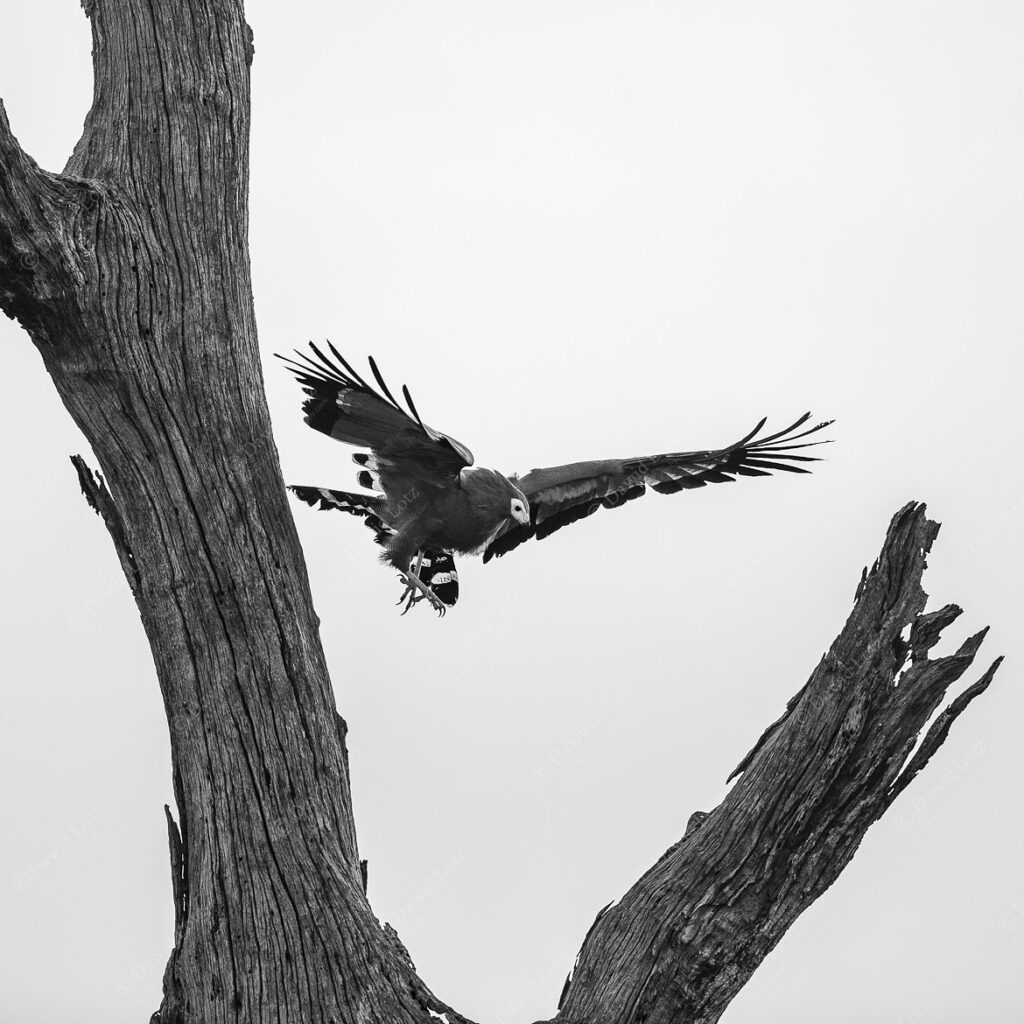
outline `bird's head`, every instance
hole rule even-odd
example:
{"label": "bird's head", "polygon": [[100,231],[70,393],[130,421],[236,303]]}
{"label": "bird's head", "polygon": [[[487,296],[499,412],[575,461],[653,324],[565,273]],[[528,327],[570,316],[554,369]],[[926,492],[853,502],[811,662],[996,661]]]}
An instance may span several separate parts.
{"label": "bird's head", "polygon": [[504,490],[504,497],[506,504],[504,512],[505,516],[524,526],[530,526],[530,508],[529,501],[524,493],[513,481],[497,473]]}
{"label": "bird's head", "polygon": [[510,499],[510,512],[511,518],[523,525],[530,526],[530,508],[528,500],[523,493],[516,488],[515,493]]}
{"label": "bird's head", "polygon": [[528,526],[530,522],[530,504],[526,496],[511,480],[499,473],[489,469],[473,467],[462,470],[463,486],[468,490],[476,507],[482,511],[502,519],[511,519],[520,524]]}

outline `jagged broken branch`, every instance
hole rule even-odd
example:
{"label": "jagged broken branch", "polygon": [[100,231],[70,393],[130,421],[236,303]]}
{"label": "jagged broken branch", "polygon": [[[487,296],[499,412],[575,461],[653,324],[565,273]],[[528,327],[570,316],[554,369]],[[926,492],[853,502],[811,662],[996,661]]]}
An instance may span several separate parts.
{"label": "jagged broken branch", "polygon": [[612,907],[602,913],[588,935],[562,999],[558,1022],[609,1024],[626,1022],[708,1024],[718,1019],[738,991],[803,910],[827,889],[851,859],[869,826],[881,816],[945,740],[954,721],[991,682],[1000,659],[940,713],[922,739],[924,727],[973,660],[987,631],[970,636],[953,655],[929,660],[928,652],[962,611],[953,604],[926,615],[921,578],[939,525],[926,519],[924,505],[910,503],[892,519],[879,560],[862,577],[852,611],[842,631],[780,719],[768,728],[731,776],[739,779],[720,805],[693,827]]}

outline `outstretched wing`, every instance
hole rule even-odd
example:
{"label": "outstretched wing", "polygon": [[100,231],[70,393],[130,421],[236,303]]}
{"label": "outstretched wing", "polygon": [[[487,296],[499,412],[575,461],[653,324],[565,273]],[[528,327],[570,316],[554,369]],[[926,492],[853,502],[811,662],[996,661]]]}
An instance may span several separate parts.
{"label": "outstretched wing", "polygon": [[443,487],[474,461],[472,453],[458,441],[426,425],[419,416],[408,389],[403,387],[402,392],[409,409],[408,413],[395,401],[371,356],[368,363],[381,392],[367,383],[328,341],[335,363],[311,342],[312,356],[296,351],[296,359],[278,356],[288,367],[309,396],[303,404],[306,422],[315,429],[345,443],[372,449],[379,467],[393,466],[403,477]]}
{"label": "outstretched wing", "polygon": [[832,423],[828,420],[801,431],[811,414],[807,413],[786,429],[757,439],[766,422],[763,418],[751,432],[737,442],[721,450],[661,454],[642,458],[593,461],[535,470],[514,481],[529,499],[531,510],[530,526],[509,522],[484,551],[484,561],[505,554],[532,537],[542,539],[569,524],[593,514],[600,508],[616,508],[645,494],[648,485],[663,495],[720,482],[733,482],[737,476],[766,476],[778,471],[805,473],[810,471],[799,464],[819,460],[796,452],[820,443],[803,440]]}

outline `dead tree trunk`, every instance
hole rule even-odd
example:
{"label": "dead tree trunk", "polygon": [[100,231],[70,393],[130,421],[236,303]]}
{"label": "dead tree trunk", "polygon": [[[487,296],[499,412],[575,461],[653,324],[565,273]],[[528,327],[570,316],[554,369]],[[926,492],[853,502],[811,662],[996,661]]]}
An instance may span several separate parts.
{"label": "dead tree trunk", "polygon": [[423,1020],[425,995],[399,946],[381,930],[364,897],[350,803],[343,725],[336,714],[300,548],[287,504],[263,393],[252,302],[247,237],[250,33],[239,1],[209,0],[186,4],[148,0],[98,0],[87,5],[93,32],[96,95],[81,138],[62,176],[44,173],[21,151],[0,111],[0,302],[31,334],[65,404],[95,451],[106,485],[78,464],[84,488],[108,525],[149,637],[171,730],[174,787],[180,816],[180,842],[172,823],[176,945],[166,971],[161,1022]]}
{"label": "dead tree trunk", "polygon": [[858,585],[854,608],[843,629],[803,687],[729,777],[741,776],[724,800],[710,815],[692,815],[685,835],[591,928],[561,1003],[561,1021],[713,1023],[798,916],[831,885],[855,853],[865,833],[943,743],[954,720],[990,683],[1001,659],[939,713],[918,746],[921,732],[952,686],[971,665],[987,630],[968,638],[954,655],[933,660],[927,656],[945,628],[962,613],[954,604],[924,615],[927,596],[920,585],[927,555],[938,529],[913,502],[894,516],[879,559]]}
{"label": "dead tree trunk", "polygon": [[[103,479],[75,460],[84,491],[108,527],[148,633],[169,722],[180,830],[168,812],[176,925],[158,1018],[163,1024],[355,1022],[399,1024],[446,1012],[451,1024],[466,1020],[430,994],[392,930],[378,923],[365,898],[352,815],[343,721],[336,715],[301,553],[285,496],[262,389],[246,244],[251,37],[239,0],[92,0],[85,4],[94,36],[95,96],[81,139],[63,174],[45,173],[20,149],[0,104],[0,308],[20,321],[36,344],[63,401],[96,453]],[[936,526],[910,505],[894,518],[880,561],[861,583],[852,617],[808,683],[739,767],[742,777],[716,811],[692,819],[686,835],[591,929],[562,996],[559,1022],[713,1022],[790,924],[838,876],[864,834],[945,738],[951,722],[991,680],[995,665],[943,713],[905,767],[922,726],[975,656],[983,634],[969,639],[955,656],[930,661],[926,653],[959,609],[925,614],[920,579]]]}

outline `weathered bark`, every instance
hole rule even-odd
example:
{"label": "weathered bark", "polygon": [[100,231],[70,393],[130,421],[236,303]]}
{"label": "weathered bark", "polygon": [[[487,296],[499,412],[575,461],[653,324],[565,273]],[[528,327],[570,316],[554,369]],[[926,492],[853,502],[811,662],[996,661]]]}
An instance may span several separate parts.
{"label": "weathered bark", "polygon": [[830,886],[855,853],[867,829],[926,764],[966,705],[989,686],[1001,658],[938,715],[915,750],[921,732],[952,686],[972,664],[986,631],[971,636],[954,655],[931,660],[926,656],[944,628],[962,613],[953,604],[926,615],[921,578],[938,525],[926,519],[923,506],[910,503],[893,518],[879,559],[858,585],[854,609],[840,634],[781,718],[768,728],[730,777],[741,776],[720,805],[712,813],[692,819],[683,839],[667,851],[614,907],[603,912],[587,937],[561,1002],[560,1022],[627,1022],[707,1024],[718,1020],[734,996],[799,915]]}
{"label": "weathered bark", "polygon": [[[108,527],[148,633],[171,731],[172,771],[181,829],[167,810],[176,930],[158,1019],[166,1024],[353,1022],[399,1024],[446,1011],[450,1024],[466,1020],[431,996],[393,930],[379,925],[367,903],[351,808],[344,724],[335,711],[301,553],[285,496],[262,389],[248,267],[247,212],[250,35],[238,1],[97,0],[85,6],[93,27],[96,89],[82,137],[62,176],[41,171],[20,148],[0,104],[0,308],[20,321],[36,343],[63,401],[96,453],[103,479],[75,460],[83,490]],[[692,818],[686,835],[591,929],[562,999],[559,1022],[714,1021],[797,915],[836,878],[869,826],[928,759],[966,703],[989,684],[995,665],[939,718],[910,762],[903,766],[925,721],[974,658],[982,633],[952,657],[928,661],[927,651],[959,609],[924,615],[920,577],[935,528],[916,505],[896,516],[877,567],[863,579],[848,625],[803,690],[741,765],[742,777],[718,809]]]}
{"label": "weathered bark", "polygon": [[415,978],[402,948],[377,924],[364,896],[351,809],[347,764],[300,549],[285,496],[262,387],[251,292],[247,238],[250,33],[240,3],[220,0],[182,4],[161,0],[99,0],[88,7],[94,40],[95,94],[84,132],[62,176],[41,172],[19,147],[0,108],[0,305],[32,335],[65,405],[91,444],[106,483],[76,464],[87,495],[106,521],[137,601],[152,649],[171,731],[174,788],[182,827],[175,846],[176,944],[165,973],[164,1022],[420,1020],[435,1002]]}

